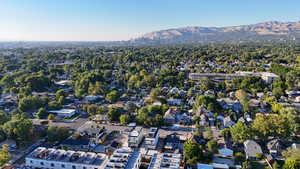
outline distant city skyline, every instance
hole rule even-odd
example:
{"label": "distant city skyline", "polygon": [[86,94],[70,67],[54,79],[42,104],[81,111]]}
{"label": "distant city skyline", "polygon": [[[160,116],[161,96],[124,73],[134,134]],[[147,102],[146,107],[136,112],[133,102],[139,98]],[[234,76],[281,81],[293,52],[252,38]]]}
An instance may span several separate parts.
{"label": "distant city skyline", "polygon": [[232,26],[252,24],[269,21],[300,21],[300,1],[294,0],[276,0],[272,1],[250,0],[193,0],[93,0],[51,0],[47,1],[35,0],[2,0],[0,6],[0,41],[105,41],[128,40],[146,33],[159,30],[190,26]]}

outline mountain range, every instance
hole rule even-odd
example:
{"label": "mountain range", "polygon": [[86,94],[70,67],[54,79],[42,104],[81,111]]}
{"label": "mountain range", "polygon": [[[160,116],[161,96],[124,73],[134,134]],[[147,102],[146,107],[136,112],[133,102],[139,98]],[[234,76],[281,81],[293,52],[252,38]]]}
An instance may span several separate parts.
{"label": "mountain range", "polygon": [[223,27],[199,27],[195,26],[191,27],[176,28],[170,29],[151,32],[130,40],[129,43],[134,44],[142,45],[153,44],[176,44],[199,43],[210,43],[219,42],[224,43],[255,42],[268,42],[272,41],[277,42],[296,41],[300,41],[300,22],[289,22],[269,21],[271,22],[266,22],[248,25],[235,26]]}

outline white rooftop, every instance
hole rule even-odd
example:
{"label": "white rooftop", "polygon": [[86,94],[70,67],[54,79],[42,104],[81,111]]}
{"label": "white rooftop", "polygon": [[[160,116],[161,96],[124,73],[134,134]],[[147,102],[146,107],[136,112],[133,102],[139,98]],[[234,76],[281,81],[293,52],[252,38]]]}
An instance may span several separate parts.
{"label": "white rooftop", "polygon": [[73,109],[62,109],[60,110],[56,110],[48,111],[51,113],[64,114],[71,114],[75,112],[77,110]]}

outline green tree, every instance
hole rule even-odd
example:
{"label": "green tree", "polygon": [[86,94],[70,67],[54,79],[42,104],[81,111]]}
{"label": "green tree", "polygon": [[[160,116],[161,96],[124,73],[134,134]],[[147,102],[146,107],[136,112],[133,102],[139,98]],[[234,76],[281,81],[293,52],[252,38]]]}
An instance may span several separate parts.
{"label": "green tree", "polygon": [[188,164],[197,164],[197,163],[202,157],[202,151],[199,146],[199,145],[194,142],[190,140],[184,143],[184,156]]}
{"label": "green tree", "polygon": [[161,114],[156,114],[154,119],[155,121],[155,126],[158,126],[159,127],[163,125],[164,121],[164,120]]}
{"label": "green tree", "polygon": [[299,124],[296,119],[297,119],[297,110],[293,108],[282,108],[279,113],[280,114],[275,114],[267,116],[257,116],[254,120],[252,126],[252,130],[256,132],[253,132],[262,139],[266,139],[270,136],[277,137],[283,139],[289,139],[294,133],[298,132],[299,128]]}
{"label": "green tree", "polygon": [[110,102],[110,103],[114,103],[119,99],[119,95],[117,91],[115,90],[112,91],[106,95],[106,100]]}
{"label": "green tree", "polygon": [[10,120],[9,115],[5,112],[1,110],[0,111],[0,125],[2,125],[6,122]]}
{"label": "green tree", "polygon": [[252,133],[250,128],[243,123],[239,121],[235,125],[230,128],[230,131],[232,138],[233,141],[238,143],[242,143],[247,140],[251,138],[252,137]]}
{"label": "green tree", "polygon": [[205,106],[207,108],[209,107],[210,110],[217,112],[221,112],[222,108],[221,106],[214,96],[199,95],[201,96],[197,96],[195,102],[193,106],[193,107],[196,111],[200,106]]}
{"label": "green tree", "polygon": [[67,97],[67,94],[65,90],[61,89],[60,89],[58,90],[57,90],[55,94],[56,98],[56,100],[60,100],[59,99],[62,95],[63,97]]}
{"label": "green tree", "polygon": [[0,167],[1,167],[7,163],[11,158],[11,155],[8,151],[8,145],[6,144],[4,144],[0,150]]}
{"label": "green tree", "polygon": [[299,149],[295,149],[289,148],[287,150],[282,153],[282,155],[286,158],[284,159],[289,159],[300,160],[300,151]]}
{"label": "green tree", "polygon": [[283,167],[283,169],[300,169],[300,161],[299,160],[291,159],[287,159],[284,164]]}
{"label": "green tree", "polygon": [[108,114],[106,115],[108,115],[108,119],[111,121],[119,121],[120,117],[120,110],[119,110],[115,108],[111,108],[108,110]]}
{"label": "green tree", "polygon": [[284,82],[282,81],[275,81],[274,83],[273,81],[272,88],[272,94],[277,98],[281,98],[279,97],[285,95],[286,86]]}
{"label": "green tree", "polygon": [[273,116],[275,117],[267,116],[257,116],[254,120],[252,126],[252,128],[256,136],[257,136],[263,140],[265,140],[270,136],[274,136],[276,133],[276,129],[274,117],[275,118],[277,117]]}
{"label": "green tree", "polygon": [[50,142],[61,141],[69,137],[70,136],[69,129],[68,129],[65,127],[49,126],[47,131],[48,141]]}
{"label": "green tree", "polygon": [[147,108],[144,107],[142,108],[138,111],[138,115],[136,117],[137,122],[140,124],[146,124],[144,123],[148,120],[149,116],[149,113],[147,109]]}
{"label": "green tree", "polygon": [[299,131],[300,127],[299,122],[298,113],[297,109],[289,107],[285,108],[282,108],[279,113],[279,115],[276,119],[274,125],[276,128],[276,135],[280,138],[288,139],[292,137],[291,136]]}
{"label": "green tree", "polygon": [[160,94],[160,90],[157,88],[153,89],[152,89],[150,93],[150,97],[152,101],[155,101],[158,97]]}
{"label": "green tree", "polygon": [[218,149],[218,146],[217,141],[213,140],[211,140],[207,142],[207,147],[209,152],[210,151],[212,153],[217,153]]}
{"label": "green tree", "polygon": [[21,143],[25,141],[28,141],[32,139],[32,122],[22,114],[17,114],[13,116],[11,120],[5,123],[2,127],[3,130],[9,138],[16,140],[16,141]]}
{"label": "green tree", "polygon": [[274,169],[281,169],[281,166],[277,163],[279,162],[275,161],[272,166],[273,168]]}
{"label": "green tree", "polygon": [[247,160],[248,161],[243,162],[242,165],[242,169],[252,169],[252,167],[251,162]]}
{"label": "green tree", "polygon": [[220,135],[226,139],[230,138],[231,137],[231,133],[230,128],[225,128],[222,130],[221,131]]}
{"label": "green tree", "polygon": [[41,97],[43,98],[36,96],[27,96],[21,99],[20,100],[18,106],[19,110],[21,110],[23,112],[39,109],[38,108],[44,107],[46,106],[48,102],[48,98],[46,97]]}
{"label": "green tree", "polygon": [[105,94],[105,88],[106,88],[104,84],[98,81],[96,82],[93,84],[94,83],[90,83],[88,89],[88,93],[92,95],[98,95]]}
{"label": "green tree", "polygon": [[211,90],[209,89],[214,89],[214,84],[210,79],[206,78],[202,78],[200,81],[200,88],[204,91]]}
{"label": "green tree", "polygon": [[126,114],[124,114],[120,116],[120,123],[124,125],[128,124],[130,121],[130,116]]}
{"label": "green tree", "polygon": [[234,154],[234,158],[235,162],[241,163],[241,162],[245,161],[245,156],[242,154],[244,153],[238,152]]}
{"label": "green tree", "polygon": [[235,94],[240,103],[242,104],[244,112],[248,112],[249,110],[249,97],[247,93],[243,90],[237,90]]}
{"label": "green tree", "polygon": [[130,113],[131,113],[135,111],[137,107],[133,102],[129,101],[125,103],[124,109]]}
{"label": "green tree", "polygon": [[38,118],[40,119],[44,118],[48,115],[47,111],[43,108],[40,108],[37,113],[36,113]]}
{"label": "green tree", "polygon": [[47,118],[47,119],[51,121],[55,119],[55,116],[53,114],[49,114]]}
{"label": "green tree", "polygon": [[94,115],[98,113],[98,106],[97,106],[93,104],[91,105],[87,105],[86,108],[86,112],[91,115]]}

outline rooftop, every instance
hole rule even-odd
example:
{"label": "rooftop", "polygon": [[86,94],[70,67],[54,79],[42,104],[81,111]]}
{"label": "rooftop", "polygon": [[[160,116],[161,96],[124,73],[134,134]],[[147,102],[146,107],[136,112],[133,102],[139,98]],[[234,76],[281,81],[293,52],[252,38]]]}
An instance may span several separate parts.
{"label": "rooftop", "polygon": [[153,155],[149,166],[148,169],[178,169],[180,168],[181,158],[181,154],[173,153],[157,153]]}
{"label": "rooftop", "polygon": [[77,110],[74,109],[63,109],[59,110],[55,110],[49,111],[51,113],[64,114],[68,114],[75,113],[73,112]]}
{"label": "rooftop", "polygon": [[83,164],[92,165],[100,165],[104,163],[107,159],[107,156],[103,154],[95,153],[91,152],[73,151],[68,150],[56,149],[50,148],[48,149],[44,147],[39,147],[36,149],[25,158],[42,159],[52,161],[67,162]]}
{"label": "rooftop", "polygon": [[154,127],[151,127],[147,136],[149,138],[155,138],[158,132],[158,128]]}
{"label": "rooftop", "polygon": [[133,168],[133,167],[136,162],[140,157],[140,153],[139,152],[135,152],[130,148],[126,147],[122,147],[124,148],[117,149],[112,155],[110,159],[105,168],[106,169],[117,169],[115,168],[122,169],[129,169]]}
{"label": "rooftop", "polygon": [[142,130],[142,127],[135,127],[135,129],[129,133],[129,137],[137,137],[141,134]]}

